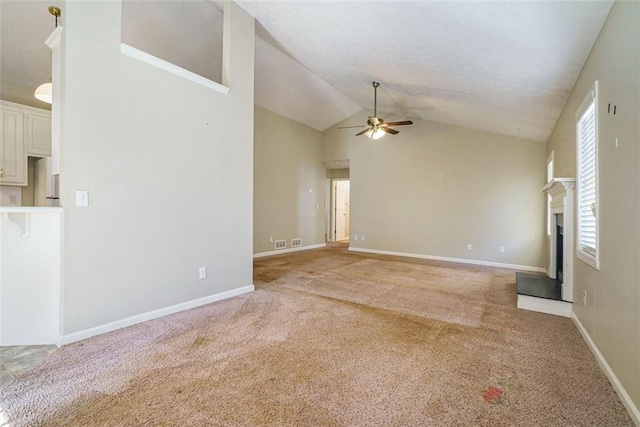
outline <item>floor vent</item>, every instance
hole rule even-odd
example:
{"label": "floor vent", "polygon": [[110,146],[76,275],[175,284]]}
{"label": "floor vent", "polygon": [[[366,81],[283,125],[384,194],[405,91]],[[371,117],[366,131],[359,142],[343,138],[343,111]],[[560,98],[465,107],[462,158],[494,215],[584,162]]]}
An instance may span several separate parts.
{"label": "floor vent", "polygon": [[298,247],[302,246],[302,242],[301,238],[294,238],[292,239],[291,240],[291,248]]}
{"label": "floor vent", "polygon": [[287,247],[286,240],[276,240],[275,243],[275,249],[284,249]]}

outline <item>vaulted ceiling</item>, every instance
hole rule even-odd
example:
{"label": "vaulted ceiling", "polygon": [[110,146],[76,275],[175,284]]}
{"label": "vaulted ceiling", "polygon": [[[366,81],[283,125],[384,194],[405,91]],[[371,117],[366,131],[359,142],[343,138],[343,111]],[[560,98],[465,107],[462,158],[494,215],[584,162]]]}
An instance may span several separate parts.
{"label": "vaulted ceiling", "polygon": [[[547,140],[614,1],[517,1],[400,1],[330,0],[266,1],[238,0],[239,4],[257,19],[255,103],[321,131],[361,110],[373,107],[372,81],[381,81],[377,106],[385,120],[425,119],[540,141]],[[53,2],[2,0],[1,11],[2,81],[33,88],[49,78],[49,53],[43,42],[53,28],[53,19],[46,9]],[[175,27],[177,18],[174,12],[167,24]]]}
{"label": "vaulted ceiling", "polygon": [[[351,101],[363,108],[373,108],[372,80],[382,82],[377,102],[386,119],[420,118],[540,141],[547,140],[614,1],[305,1],[237,1],[259,21],[259,35],[348,98],[343,105],[346,111]],[[301,87],[297,97],[315,97],[314,92]],[[267,89],[274,96],[285,88],[275,83]],[[314,127],[314,116],[310,115],[301,121]],[[288,104],[292,112],[296,110],[296,102],[293,98]]]}

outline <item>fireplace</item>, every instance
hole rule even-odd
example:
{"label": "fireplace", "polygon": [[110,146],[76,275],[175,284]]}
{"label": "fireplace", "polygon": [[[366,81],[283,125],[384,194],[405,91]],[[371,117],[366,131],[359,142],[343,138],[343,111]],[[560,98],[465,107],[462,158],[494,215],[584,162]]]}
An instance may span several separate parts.
{"label": "fireplace", "polygon": [[549,241],[549,259],[548,276],[562,282],[562,301],[573,302],[573,238],[574,198],[575,178],[555,178],[542,189],[551,196],[550,204],[551,222]]}
{"label": "fireplace", "polygon": [[563,283],[563,233],[563,215],[559,213],[556,217],[556,246],[555,244],[556,252],[556,279]]}

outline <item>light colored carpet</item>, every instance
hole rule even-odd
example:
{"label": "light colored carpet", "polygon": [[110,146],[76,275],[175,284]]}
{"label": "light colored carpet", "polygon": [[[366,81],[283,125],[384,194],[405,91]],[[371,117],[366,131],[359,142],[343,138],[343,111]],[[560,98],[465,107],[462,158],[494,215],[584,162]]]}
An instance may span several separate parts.
{"label": "light colored carpet", "polygon": [[199,426],[203,425],[380,426],[447,426],[451,425],[516,426],[633,426],[627,413],[570,319],[516,310],[515,277],[513,271],[348,253],[343,246],[312,251],[255,260],[256,292],[156,320],[63,347],[0,392],[0,420],[11,426]]}

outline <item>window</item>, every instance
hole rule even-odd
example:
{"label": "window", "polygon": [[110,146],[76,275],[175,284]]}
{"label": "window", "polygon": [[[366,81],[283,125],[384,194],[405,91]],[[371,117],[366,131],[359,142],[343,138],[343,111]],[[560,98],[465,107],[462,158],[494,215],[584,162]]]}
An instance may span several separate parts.
{"label": "window", "polygon": [[549,154],[547,160],[547,183],[551,182],[554,177],[554,151],[552,150]]}
{"label": "window", "polygon": [[578,110],[576,114],[576,145],[577,167],[577,246],[576,250],[578,258],[599,270],[598,233],[598,128],[598,84],[597,80]]}
{"label": "window", "polygon": [[[552,150],[549,154],[547,160],[547,183],[549,183],[553,180],[554,174],[554,151]],[[547,194],[547,235],[550,236],[551,234],[551,226],[552,228],[551,221],[552,220],[551,213],[551,202],[552,198],[551,195]]]}

